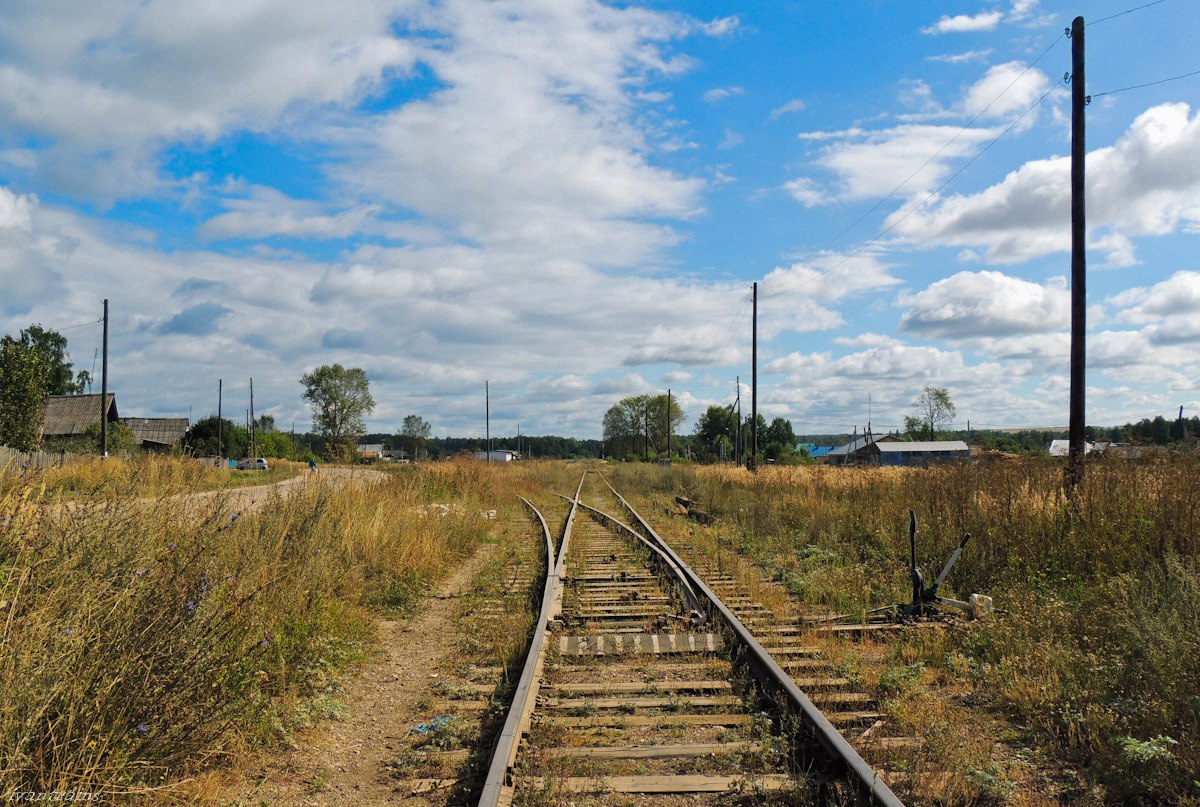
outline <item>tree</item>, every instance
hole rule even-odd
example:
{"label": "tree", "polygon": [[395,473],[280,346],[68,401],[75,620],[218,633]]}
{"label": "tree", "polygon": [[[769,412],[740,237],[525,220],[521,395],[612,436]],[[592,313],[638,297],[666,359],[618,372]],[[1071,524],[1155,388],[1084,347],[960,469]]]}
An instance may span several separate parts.
{"label": "tree", "polygon": [[796,438],[790,421],[781,417],[775,417],[766,430],[766,444],[765,453],[767,458],[779,462],[788,462],[795,453]]}
{"label": "tree", "polygon": [[644,407],[642,401],[643,395],[623,399],[608,410],[603,417],[603,437],[605,445],[605,452],[608,456],[622,458],[638,455],[643,444]]}
{"label": "tree", "polygon": [[292,458],[294,451],[294,445],[289,433],[271,430],[273,431],[256,432],[255,437],[257,456],[264,457],[287,459]]}
{"label": "tree", "polygon": [[921,394],[913,402],[915,416],[905,416],[904,421],[905,430],[913,435],[920,435],[931,441],[935,439],[935,434],[940,427],[952,424],[955,414],[955,408],[946,389],[930,386],[926,386]]}
{"label": "tree", "polygon": [[410,414],[404,418],[400,433],[401,445],[413,460],[417,460],[427,440],[431,437],[432,431],[431,425],[417,414]]}
{"label": "tree", "polygon": [[350,449],[351,440],[366,431],[364,417],[374,410],[375,402],[370,393],[368,377],[362,368],[346,368],[337,363],[320,367],[298,379],[305,389],[302,397],[310,403],[314,430],[325,439],[327,451],[336,454]]}
{"label": "tree", "polygon": [[43,328],[40,324],[32,324],[27,328],[22,330],[16,340],[6,336],[5,340],[16,341],[26,347],[31,348],[42,356],[45,367],[45,376],[44,380],[45,394],[54,395],[81,394],[90,379],[90,374],[82,370],[77,377],[72,375],[72,363],[66,360],[67,348],[67,339],[55,330]]}
{"label": "tree", "polygon": [[697,445],[697,452],[702,459],[713,460],[733,457],[735,439],[737,424],[737,416],[731,406],[711,406],[698,418],[695,434]]}
{"label": "tree", "polygon": [[[247,455],[249,444],[249,434],[245,427],[227,419],[219,419],[214,415],[198,421],[190,427],[182,442],[187,450],[195,456],[210,456],[243,457]],[[220,446],[217,445],[220,437]]]}
{"label": "tree", "polygon": [[6,336],[0,342],[0,443],[21,451],[33,451],[39,446],[47,366],[43,354],[31,346]]}
{"label": "tree", "polygon": [[668,428],[675,435],[686,416],[676,398],[671,397],[669,413],[667,395],[626,397],[620,401],[606,412],[603,422],[603,431],[607,455],[625,457],[642,453],[660,455],[666,452]]}

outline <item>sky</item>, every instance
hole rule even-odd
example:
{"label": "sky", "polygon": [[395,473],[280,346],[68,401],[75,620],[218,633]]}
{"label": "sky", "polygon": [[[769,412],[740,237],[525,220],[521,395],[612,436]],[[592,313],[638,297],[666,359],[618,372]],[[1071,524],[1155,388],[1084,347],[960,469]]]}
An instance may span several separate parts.
{"label": "sky", "polygon": [[329,362],[366,369],[377,404],[367,428],[392,433],[408,413],[425,417],[437,436],[484,434],[485,381],[490,391],[491,432],[599,437],[604,411],[624,396],[672,391],[693,423],[709,405],[750,404],[752,283],[758,283],[759,412],[810,434],[898,428],[926,384],[948,389],[961,428],[1057,426],[1067,423],[1070,298],[1070,22],[1080,12],[1087,22],[1088,424],[1113,425],[1200,408],[1200,104],[1199,5],[1192,0],[1010,0],[797,2],[480,0],[94,0],[88,3],[9,0],[0,16],[0,330],[12,334],[34,322],[64,333],[76,369],[99,370],[102,300],[110,300],[110,387],[123,415],[203,417],[216,412],[218,379],[224,380],[224,413],[240,420],[254,378],[255,409],[301,431],[310,427],[299,376]]}

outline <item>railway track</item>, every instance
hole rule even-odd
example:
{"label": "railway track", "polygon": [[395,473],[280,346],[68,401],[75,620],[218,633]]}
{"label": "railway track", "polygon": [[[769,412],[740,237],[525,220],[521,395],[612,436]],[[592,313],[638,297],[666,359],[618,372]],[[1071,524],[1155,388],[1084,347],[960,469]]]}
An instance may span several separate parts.
{"label": "railway track", "polygon": [[[770,651],[747,625],[768,618],[753,603],[738,597],[725,579],[704,580],[683,561],[600,475],[586,472],[573,496],[558,539],[532,503],[526,503],[540,525],[552,563],[547,571],[537,628],[481,791],[480,804],[787,804],[821,802],[898,805],[902,804],[842,733],[846,726],[874,720],[876,714],[836,692],[840,684],[793,632],[769,630]],[[834,713],[837,726],[820,709]]]}

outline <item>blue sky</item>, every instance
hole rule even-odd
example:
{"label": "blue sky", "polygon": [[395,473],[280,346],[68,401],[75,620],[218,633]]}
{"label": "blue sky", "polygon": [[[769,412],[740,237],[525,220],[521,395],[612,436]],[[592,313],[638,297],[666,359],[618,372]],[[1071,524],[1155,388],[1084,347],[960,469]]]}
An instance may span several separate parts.
{"label": "blue sky", "polygon": [[799,3],[347,0],[337,2],[228,4],[109,1],[63,8],[42,2],[8,3],[0,27],[0,327],[10,334],[35,321],[64,331],[77,367],[92,367],[102,298],[112,301],[112,382],[123,414],[202,417],[215,410],[217,378],[225,379],[227,412],[241,410],[253,375],[257,409],[307,428],[298,376],[330,361],[366,368],[378,403],[369,427],[391,432],[409,412],[425,416],[439,434],[482,434],[483,383],[491,381],[493,431],[598,436],[603,411],[622,396],[672,389],[693,421],[708,405],[729,403],[750,374],[750,283],[760,283],[760,410],[812,433],[898,426],[925,384],[948,388],[963,426],[1041,426],[1066,423],[1069,295],[1069,118],[1070,20],[1082,12],[1088,25],[1089,423],[1108,425],[1200,406],[1200,268],[1195,257],[1200,229],[1200,76],[1111,93],[1200,70],[1191,34],[1200,29],[1200,6],[1184,0],[1066,4],[1048,1]]}

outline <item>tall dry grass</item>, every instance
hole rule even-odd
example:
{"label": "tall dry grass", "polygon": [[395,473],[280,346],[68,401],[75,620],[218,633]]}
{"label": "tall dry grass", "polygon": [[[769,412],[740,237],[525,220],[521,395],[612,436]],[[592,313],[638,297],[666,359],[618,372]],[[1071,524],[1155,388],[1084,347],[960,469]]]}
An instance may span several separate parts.
{"label": "tall dry grass", "polygon": [[1053,750],[1064,765],[1082,766],[1088,779],[1111,801],[1148,800],[1183,801],[1200,799],[1200,630],[1200,457],[1182,454],[1140,462],[1091,461],[1077,506],[1068,506],[1062,487],[1062,465],[1046,458],[917,469],[767,468],[754,475],[740,469],[613,467],[619,488],[649,490],[649,506],[665,507],[681,492],[718,517],[717,543],[750,557],[799,598],[850,613],[909,599],[907,510],[912,507],[919,517],[918,560],[928,577],[936,573],[966,531],[974,536],[943,593],[992,594],[1003,613],[968,627],[952,662],[946,654],[932,654],[924,663],[956,666],[940,674],[968,678],[986,701],[1037,732],[1038,744]]}
{"label": "tall dry grass", "polygon": [[166,455],[142,454],[128,457],[114,456],[103,459],[95,456],[67,455],[61,463],[39,469],[25,469],[15,462],[0,465],[0,494],[16,490],[30,489],[38,491],[43,498],[71,500],[92,499],[101,496],[117,499],[133,496],[149,497],[274,483],[303,473],[305,464],[272,459],[270,471],[240,471],[206,466],[194,460]]}
{"label": "tall dry grass", "polygon": [[313,482],[271,500],[256,512],[232,513],[226,496],[195,502],[164,496],[152,502],[112,494],[112,485],[85,489],[69,508],[47,498],[45,485],[9,484],[0,495],[0,791],[84,791],[114,795],[149,791],[243,748],[275,740],[287,732],[312,694],[322,690],[370,645],[372,612],[411,610],[432,581],[450,571],[486,537],[487,521],[480,516],[510,485],[484,469],[448,464],[412,470],[375,484],[338,485]]}

